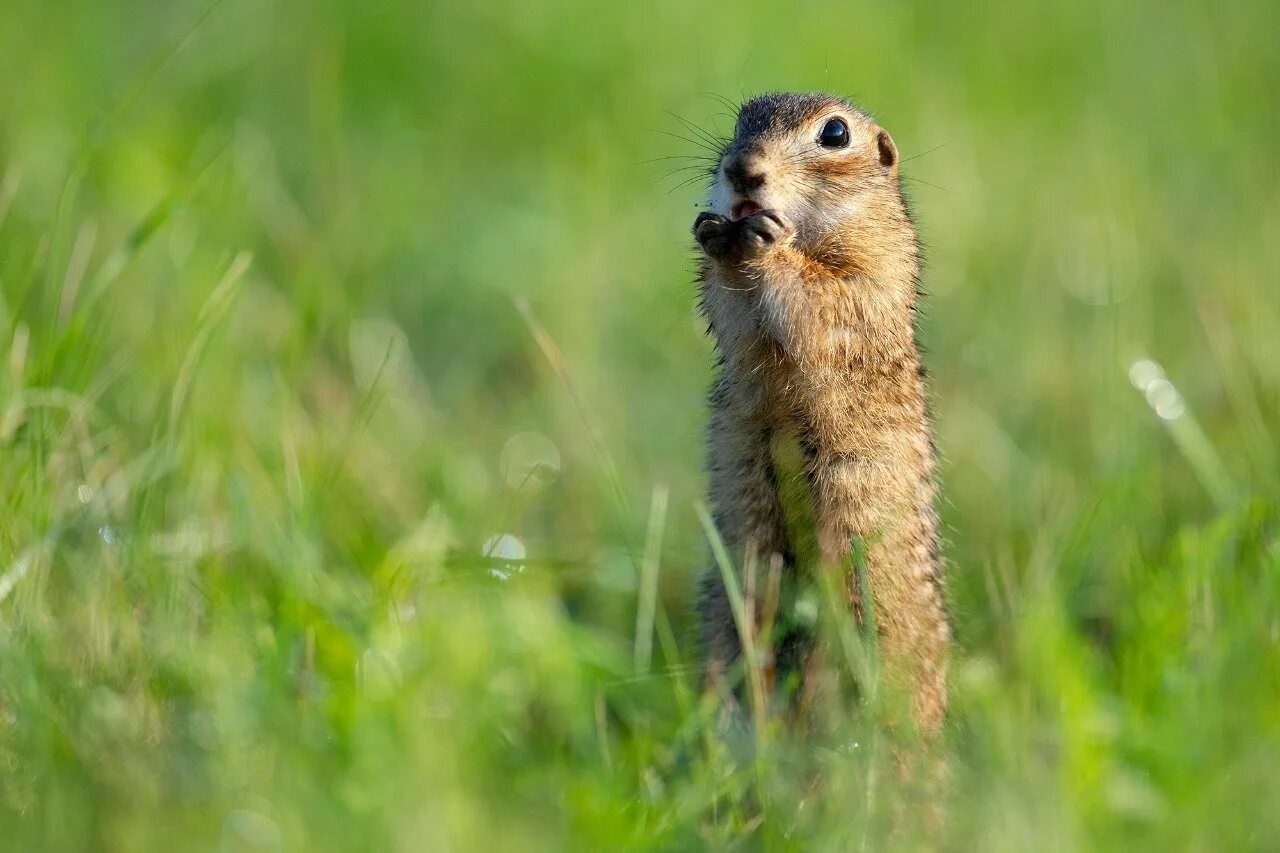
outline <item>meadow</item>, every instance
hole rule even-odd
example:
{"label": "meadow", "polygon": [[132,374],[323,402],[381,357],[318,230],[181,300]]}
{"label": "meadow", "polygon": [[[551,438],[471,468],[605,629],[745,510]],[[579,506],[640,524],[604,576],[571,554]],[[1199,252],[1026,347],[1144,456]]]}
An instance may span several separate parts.
{"label": "meadow", "polygon": [[[1280,3],[1116,3],[625,3],[204,0],[6,0],[0,7],[0,651],[0,845],[18,850],[677,849],[1275,849],[1280,843],[1280,219]],[[694,307],[692,223],[703,190],[684,158],[733,125],[724,101],[771,90],[829,90],[855,99],[894,133],[928,260],[922,328],[940,451],[950,597],[958,639],[944,748],[952,770],[945,823],[905,826],[893,755],[876,715],[858,707],[808,735],[769,718],[746,749],[719,735],[697,685],[693,591],[713,552],[700,518],[705,394],[712,377],[712,347]]]}

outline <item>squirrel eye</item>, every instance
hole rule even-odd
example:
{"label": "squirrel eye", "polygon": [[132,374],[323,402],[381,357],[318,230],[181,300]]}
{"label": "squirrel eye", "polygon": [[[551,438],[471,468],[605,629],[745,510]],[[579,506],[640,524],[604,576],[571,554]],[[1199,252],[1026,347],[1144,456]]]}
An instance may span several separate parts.
{"label": "squirrel eye", "polygon": [[843,148],[849,144],[849,132],[846,122],[839,118],[832,118],[825,123],[818,137],[818,141],[823,147],[834,148]]}

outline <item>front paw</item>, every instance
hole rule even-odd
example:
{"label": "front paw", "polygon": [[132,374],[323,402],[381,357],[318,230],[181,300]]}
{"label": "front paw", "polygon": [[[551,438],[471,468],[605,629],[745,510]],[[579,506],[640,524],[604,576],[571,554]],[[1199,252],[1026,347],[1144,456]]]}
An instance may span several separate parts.
{"label": "front paw", "polygon": [[757,256],[776,244],[784,242],[794,231],[781,214],[766,210],[757,212],[740,220],[731,220],[717,213],[702,212],[695,221],[693,231],[696,239],[708,257],[725,262],[738,262]]}
{"label": "front paw", "polygon": [[772,210],[762,210],[741,219],[739,223],[742,229],[743,253],[745,257],[751,257],[762,253],[774,245],[786,241],[792,234],[794,230],[782,215]]}
{"label": "front paw", "polygon": [[692,229],[696,240],[708,257],[719,259],[727,258],[733,253],[735,245],[740,239],[739,230],[736,223],[722,215],[704,211],[698,215]]}

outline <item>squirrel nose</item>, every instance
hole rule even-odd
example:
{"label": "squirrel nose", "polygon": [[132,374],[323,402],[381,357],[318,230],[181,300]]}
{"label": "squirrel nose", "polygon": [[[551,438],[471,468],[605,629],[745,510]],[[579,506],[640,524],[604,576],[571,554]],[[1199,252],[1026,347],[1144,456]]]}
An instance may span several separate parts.
{"label": "squirrel nose", "polygon": [[766,175],[753,164],[748,164],[745,160],[738,158],[726,165],[724,171],[726,179],[737,192],[745,194],[758,189],[764,185]]}

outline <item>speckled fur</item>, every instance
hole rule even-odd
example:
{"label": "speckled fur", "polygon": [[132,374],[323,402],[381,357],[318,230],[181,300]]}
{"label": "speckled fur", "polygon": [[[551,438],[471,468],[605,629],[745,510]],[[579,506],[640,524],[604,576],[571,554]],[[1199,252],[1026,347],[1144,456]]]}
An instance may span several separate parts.
{"label": "speckled fur", "polygon": [[[770,444],[780,430],[794,431],[806,453],[818,543],[824,566],[845,572],[850,608],[858,613],[858,595],[849,570],[852,537],[862,537],[885,672],[913,698],[916,721],[926,734],[938,731],[947,709],[946,668],[951,635],[944,605],[935,503],[935,458],[915,329],[919,256],[916,235],[900,193],[897,150],[888,134],[845,100],[821,94],[771,94],[746,102],[716,171],[708,212],[699,216],[694,232],[704,253],[700,269],[702,306],[715,339],[722,370],[711,397],[709,473],[713,518],[738,565],[792,564]],[[701,604],[704,662],[709,678],[715,679],[741,653],[739,637],[720,576],[714,568],[704,576]],[[826,149],[816,142],[822,125],[833,116],[844,118],[851,136],[848,148]],[[745,199],[763,209],[735,220],[734,206]]]}

